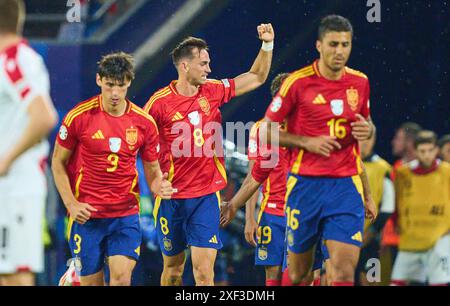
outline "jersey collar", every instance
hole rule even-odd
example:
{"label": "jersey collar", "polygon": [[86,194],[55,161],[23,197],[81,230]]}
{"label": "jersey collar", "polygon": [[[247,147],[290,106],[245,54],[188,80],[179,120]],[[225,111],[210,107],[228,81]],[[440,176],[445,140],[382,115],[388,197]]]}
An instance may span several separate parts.
{"label": "jersey collar", "polygon": [[325,79],[329,81],[341,81],[347,73],[346,72],[347,66],[344,67],[342,75],[340,79],[338,80],[329,80],[322,76],[320,73],[318,65],[319,59],[316,59],[313,63],[313,67],[314,71],[318,77]]}
{"label": "jersey collar", "polygon": [[420,164],[419,164],[415,167],[411,169],[414,174],[421,175],[425,175],[434,172],[438,168],[440,164],[440,160],[438,159],[436,159],[433,163],[431,167],[426,169],[420,166]]}

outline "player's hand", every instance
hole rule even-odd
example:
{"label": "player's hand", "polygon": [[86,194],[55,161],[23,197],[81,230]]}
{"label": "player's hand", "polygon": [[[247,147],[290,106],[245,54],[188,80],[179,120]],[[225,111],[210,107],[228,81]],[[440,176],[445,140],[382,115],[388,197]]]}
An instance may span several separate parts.
{"label": "player's hand", "polygon": [[369,219],[372,224],[375,220],[377,216],[378,212],[377,213],[377,208],[374,202],[372,197],[369,197],[365,202],[365,215],[366,219]]}
{"label": "player's hand", "polygon": [[11,165],[12,164],[5,159],[4,158],[0,158],[0,177],[7,175],[8,172]]}
{"label": "player's hand", "polygon": [[84,224],[89,220],[91,216],[91,212],[95,212],[99,210],[86,203],[76,202],[76,203],[69,205],[68,209],[69,211],[70,217],[76,222],[80,224]]}
{"label": "player's hand", "polygon": [[221,203],[220,210],[221,208],[220,215],[220,226],[224,227],[228,225],[233,219],[235,216],[237,212],[237,209],[235,209],[231,202],[225,202],[225,201]]}
{"label": "player's hand", "polygon": [[271,24],[269,23],[267,24],[260,24],[257,28],[258,35],[259,39],[265,42],[270,42],[274,40],[274,36],[275,36],[273,28]]}
{"label": "player's hand", "polygon": [[332,151],[335,150],[341,149],[341,145],[336,141],[336,137],[332,136],[305,137],[307,136],[303,137],[304,141],[303,147],[308,151],[312,153],[318,154],[325,157],[329,157]]}
{"label": "player's hand", "polygon": [[250,219],[246,220],[245,228],[244,232],[246,241],[255,248],[257,244],[255,238],[255,236],[258,240],[259,238],[257,235],[258,224],[257,223],[254,219],[255,218],[248,218]]}
{"label": "player's hand", "polygon": [[175,188],[172,188],[172,183],[167,180],[168,176],[168,173],[164,173],[160,185],[159,185],[157,194],[160,198],[165,199],[170,199],[173,193],[177,191]]}
{"label": "player's hand", "polygon": [[356,116],[358,120],[354,122],[351,123],[351,127],[352,131],[351,132],[353,136],[356,140],[361,141],[369,139],[373,133],[374,126],[361,115],[360,114],[356,114]]}

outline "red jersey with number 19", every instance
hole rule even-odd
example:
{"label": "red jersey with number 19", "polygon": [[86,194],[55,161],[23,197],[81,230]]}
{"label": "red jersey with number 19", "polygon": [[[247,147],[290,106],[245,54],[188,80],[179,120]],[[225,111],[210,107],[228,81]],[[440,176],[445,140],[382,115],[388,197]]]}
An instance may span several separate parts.
{"label": "red jersey with number 19", "polygon": [[172,185],[178,191],[171,196],[176,199],[196,198],[216,192],[224,188],[227,182],[223,155],[221,125],[221,114],[219,108],[235,96],[235,85],[233,79],[225,79],[221,80],[209,80],[198,88],[198,92],[195,96],[189,97],[180,95],[175,88],[176,81],[172,81],[169,85],[155,92],[144,108],[155,120],[159,128],[161,149],[159,160],[163,172],[167,172]]}
{"label": "red jersey with number 19", "polygon": [[[265,150],[260,147],[258,133],[261,121],[257,121],[253,126],[250,132],[250,136],[248,152],[248,156],[249,160],[256,160],[252,169],[252,177],[258,182],[263,184],[262,188],[263,196],[260,213],[265,212],[269,214],[280,216],[284,216],[286,188],[288,169],[288,151],[285,147],[277,148],[272,147]],[[276,164],[270,164],[269,160],[274,159],[274,154],[278,155]]]}
{"label": "red jersey with number 19", "polygon": [[[138,173],[136,169],[136,159],[139,151],[142,159],[149,162],[157,160],[159,148],[158,141],[158,130],[153,118],[127,99],[127,108],[123,115],[115,117],[103,110],[101,99],[101,94],[79,104],[66,115],[60,128],[57,140],[59,145],[77,154],[76,158],[71,162],[76,163],[68,168],[69,174],[75,182],[75,196],[79,202],[87,203],[96,208],[98,212],[92,212],[92,218],[108,218],[128,216],[139,212],[139,200]],[[72,173],[76,168],[77,174]]]}
{"label": "red jersey with number 19", "polygon": [[278,93],[274,98],[265,115],[269,120],[279,122],[287,119],[288,133],[305,136],[335,136],[342,147],[340,150],[335,150],[331,153],[329,158],[300,149],[296,148],[290,150],[290,172],[294,174],[309,176],[340,177],[348,177],[361,173],[361,166],[358,142],[351,134],[351,123],[357,120],[356,114],[360,114],[367,119],[370,115],[369,102],[370,89],[367,76],[360,72],[346,67],[341,79],[333,81],[325,78],[320,74],[317,60],[312,64],[292,73],[283,83]]}

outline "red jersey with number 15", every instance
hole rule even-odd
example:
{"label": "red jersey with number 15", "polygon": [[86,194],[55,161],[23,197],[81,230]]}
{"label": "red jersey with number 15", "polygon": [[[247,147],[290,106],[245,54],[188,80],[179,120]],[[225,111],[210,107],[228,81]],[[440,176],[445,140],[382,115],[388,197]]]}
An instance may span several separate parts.
{"label": "red jersey with number 15", "polygon": [[283,83],[280,89],[267,110],[265,115],[269,120],[279,122],[287,119],[288,133],[305,136],[335,136],[343,148],[331,152],[329,159],[302,149],[294,148],[290,150],[290,172],[294,174],[309,176],[340,177],[348,177],[361,173],[360,155],[358,143],[351,133],[351,123],[357,121],[356,113],[366,118],[370,116],[369,103],[370,88],[367,76],[355,70],[346,67],[340,80],[328,80],[321,75],[318,68],[318,60],[312,64],[292,73]]}
{"label": "red jersey with number 15", "polygon": [[226,186],[227,180],[223,158],[221,116],[219,108],[235,96],[235,85],[233,79],[224,79],[222,80],[209,80],[198,88],[198,92],[195,96],[189,97],[179,94],[175,87],[176,81],[172,81],[169,85],[155,92],[143,109],[155,119],[159,128],[161,149],[159,160],[163,172],[167,172],[172,185],[178,191],[171,196],[176,199],[195,198],[217,192]]}
{"label": "red jersey with number 15", "polygon": [[79,202],[87,203],[96,208],[98,212],[92,212],[92,218],[113,218],[131,215],[139,213],[139,200],[138,173],[136,169],[136,159],[139,151],[143,160],[150,162],[157,160],[158,156],[158,129],[152,117],[128,100],[125,113],[118,117],[113,116],[102,109],[101,94],[81,103],[67,113],[60,128],[57,138],[58,144],[76,154],[67,168],[72,187],[75,181],[75,196]]}

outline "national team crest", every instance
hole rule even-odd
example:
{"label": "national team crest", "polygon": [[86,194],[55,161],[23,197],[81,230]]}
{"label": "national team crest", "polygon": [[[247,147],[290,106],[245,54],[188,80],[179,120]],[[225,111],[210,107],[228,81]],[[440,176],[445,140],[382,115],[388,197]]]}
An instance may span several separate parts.
{"label": "national team crest", "polygon": [[343,100],[339,99],[333,99],[335,100],[331,100],[330,104],[331,110],[334,115],[339,116],[343,114],[344,108],[344,104]]}
{"label": "national team crest", "polygon": [[261,260],[266,260],[268,256],[268,252],[266,247],[262,246],[261,245],[258,249],[258,258]]}
{"label": "national team crest", "polygon": [[131,146],[135,145],[137,142],[138,136],[138,132],[136,128],[130,127],[132,128],[126,129],[126,142]]}
{"label": "national team crest", "polygon": [[198,102],[201,109],[206,115],[209,115],[210,113],[210,106],[209,101],[204,97],[202,97],[198,99]]}
{"label": "national team crest", "polygon": [[111,151],[111,152],[115,153],[119,152],[119,151],[121,147],[121,139],[117,137],[112,137],[110,138],[109,139],[109,147]]}
{"label": "national team crest", "polygon": [[352,111],[356,111],[359,101],[359,94],[357,89],[352,88],[346,90],[347,96],[347,101],[350,106]]}
{"label": "national team crest", "polygon": [[82,269],[82,265],[80,257],[78,257],[78,256],[74,258],[74,264],[76,272],[79,273]]}
{"label": "national team crest", "polygon": [[171,251],[172,249],[172,243],[170,239],[166,238],[164,238],[163,241],[164,249],[167,251]]}
{"label": "national team crest", "polygon": [[200,122],[200,116],[198,112],[199,111],[194,111],[190,113],[189,112],[188,116],[190,123],[194,125],[195,126],[199,124]]}
{"label": "national team crest", "polygon": [[287,241],[289,246],[292,247],[294,243],[294,239],[292,230],[289,230],[287,236]]}

